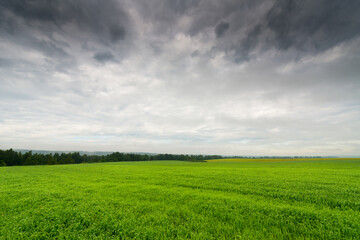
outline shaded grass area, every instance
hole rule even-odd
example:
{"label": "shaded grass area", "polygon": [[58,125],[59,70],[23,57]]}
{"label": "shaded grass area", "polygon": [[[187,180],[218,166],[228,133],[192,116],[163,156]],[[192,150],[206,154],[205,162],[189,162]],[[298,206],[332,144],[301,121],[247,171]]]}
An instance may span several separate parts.
{"label": "shaded grass area", "polygon": [[48,166],[0,167],[0,239],[136,239],[328,239],[360,239],[360,160],[323,160],[307,162],[217,162],[197,163],[169,161],[108,163]]}

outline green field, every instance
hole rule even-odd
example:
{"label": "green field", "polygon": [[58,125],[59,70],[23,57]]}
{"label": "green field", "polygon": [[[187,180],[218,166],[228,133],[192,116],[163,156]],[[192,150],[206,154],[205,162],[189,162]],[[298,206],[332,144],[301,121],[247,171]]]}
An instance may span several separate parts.
{"label": "green field", "polygon": [[208,162],[283,162],[300,161],[304,162],[305,161],[313,161],[311,162],[318,161],[326,161],[337,160],[335,161],[345,160],[349,161],[350,160],[360,160],[359,158],[227,158],[225,159],[217,159],[205,160]]}
{"label": "green field", "polygon": [[167,161],[106,163],[45,166],[4,167],[0,168],[0,239],[152,239],[338,239],[360,239],[360,160],[314,160],[309,161],[257,162],[189,162]]}

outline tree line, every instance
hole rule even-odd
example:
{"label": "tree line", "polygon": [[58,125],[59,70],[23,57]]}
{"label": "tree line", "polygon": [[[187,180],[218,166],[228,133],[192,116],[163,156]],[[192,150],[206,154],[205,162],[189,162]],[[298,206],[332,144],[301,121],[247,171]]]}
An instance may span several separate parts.
{"label": "tree line", "polygon": [[66,153],[50,153],[46,154],[38,153],[32,153],[32,150],[25,153],[18,152],[11,149],[6,150],[0,150],[0,166],[13,166],[36,165],[44,165],[67,164],[92,163],[99,162],[111,162],[134,161],[142,161],[165,160],[195,161],[202,161],[212,159],[218,159],[223,157],[219,155],[200,155],[166,154],[159,154],[151,155],[131,153],[124,153],[116,152],[109,154],[100,156],[98,155],[91,155],[83,154],[83,155],[78,152]]}

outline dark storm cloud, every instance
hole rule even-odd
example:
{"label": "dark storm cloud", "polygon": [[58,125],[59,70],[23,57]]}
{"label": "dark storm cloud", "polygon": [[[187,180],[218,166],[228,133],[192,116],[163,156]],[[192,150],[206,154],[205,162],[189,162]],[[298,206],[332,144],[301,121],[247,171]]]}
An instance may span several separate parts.
{"label": "dark storm cloud", "polygon": [[76,34],[74,33],[65,33],[65,24],[74,25],[77,30],[81,32],[89,32],[99,40],[105,44],[117,43],[125,38],[126,34],[126,27],[128,24],[128,19],[126,14],[122,9],[119,2],[113,0],[105,1],[95,1],[79,0],[75,1],[65,0],[54,0],[50,1],[44,0],[5,0],[0,2],[1,28],[6,30],[9,34],[15,34],[19,28],[18,24],[24,24],[33,29],[41,32],[46,35],[50,35],[55,32],[62,34]]}
{"label": "dark storm cloud", "polygon": [[273,6],[263,16],[259,16],[261,21],[246,32],[245,36],[231,36],[240,38],[235,46],[235,53],[234,60],[238,62],[249,59],[249,53],[261,43],[263,52],[270,49],[276,49],[283,52],[290,50],[295,50],[295,59],[305,55],[311,55],[320,53],[346,41],[356,38],[360,35],[360,19],[358,15],[360,11],[360,2],[356,0],[345,1],[339,0],[328,1],[324,0],[315,1],[309,0],[280,0],[275,2]]}
{"label": "dark storm cloud", "polygon": [[353,38],[359,36],[360,32],[360,20],[359,16],[360,8],[360,1],[356,0],[349,0],[345,1],[341,0],[320,0],[316,1],[310,0],[278,0],[273,6],[266,15],[263,25],[274,33],[273,46],[281,50],[286,50],[290,48],[294,48],[300,51],[308,51],[319,52],[324,51],[338,44]]}
{"label": "dark storm cloud", "polygon": [[228,29],[229,29],[230,25],[229,23],[225,22],[221,22],[216,26],[215,31],[215,33],[218,38],[223,36]]}
{"label": "dark storm cloud", "polygon": [[195,36],[204,32],[209,28],[213,28],[215,36],[219,39],[215,48],[229,53],[234,61],[239,62],[251,59],[251,52],[258,48],[262,51],[274,49],[284,52],[291,50],[295,59],[304,55],[321,53],[339,44],[357,37],[360,32],[360,19],[358,15],[360,11],[360,2],[356,0],[345,1],[341,0],[316,0],[288,0],[266,1],[261,0],[247,1],[223,0],[225,1],[146,1],[146,9],[142,1],[138,1],[143,7],[139,8],[143,17],[153,23],[156,30],[163,34],[177,34],[176,23],[183,15],[192,18],[191,24],[185,29],[178,29],[191,36]]}
{"label": "dark storm cloud", "polygon": [[[207,1],[166,0],[168,1],[156,0],[150,1],[134,0],[136,10],[144,20],[153,26],[153,33],[161,36],[165,39],[180,33],[195,36],[212,29],[217,41],[214,46],[217,51],[224,51],[228,57],[238,63],[251,60],[255,50],[262,52],[274,49],[281,52],[294,51],[289,55],[294,59],[307,55],[318,54],[344,42],[359,36],[360,28],[360,21],[358,15],[360,11],[360,2],[356,0],[350,0],[345,2],[341,0],[319,0],[315,1],[309,0],[279,0],[275,1],[253,0],[245,0],[241,1],[233,0],[217,1],[213,0]],[[189,25],[179,27],[179,23],[183,17],[188,17],[190,21]]]}
{"label": "dark storm cloud", "polygon": [[116,26],[116,25],[110,28],[110,35],[112,42],[116,42],[120,40],[123,40],[125,38],[126,34],[125,29],[122,27],[120,26]]}
{"label": "dark storm cloud", "polygon": [[234,61],[238,63],[250,60],[250,56],[249,55],[254,49],[257,45],[259,42],[259,36],[261,32],[262,28],[260,25],[256,25],[255,27],[246,33],[246,37],[240,41],[237,45],[235,49],[235,54]]}
{"label": "dark storm cloud", "polygon": [[[42,44],[40,40],[33,39],[25,30],[34,29],[49,37],[55,32],[62,35],[81,36],[89,35],[91,40],[110,46],[131,37],[132,20],[128,11],[130,5],[144,21],[152,25],[152,34],[161,36],[165,39],[179,33],[195,36],[212,28],[217,39],[214,50],[226,52],[230,58],[239,63],[245,61],[251,60],[253,50],[266,51],[270,49],[274,49],[284,52],[295,49],[295,58],[303,55],[320,53],[343,42],[359,36],[360,28],[360,21],[358,15],[360,11],[360,2],[356,0],[349,0],[345,2],[341,0],[279,0],[275,1],[253,0],[238,1],[234,0],[215,1],[185,0],[158,0],[148,1],[142,0],[128,1],[119,1],[55,0],[51,1],[43,0],[5,0],[0,2],[0,30],[17,38],[21,36],[35,47]],[[46,50],[41,50],[50,54],[66,55],[59,45],[49,42],[45,42]],[[178,22],[184,17],[189,17],[190,23],[185,27],[179,27]],[[67,29],[69,25],[75,27]]]}
{"label": "dark storm cloud", "polygon": [[99,52],[95,54],[94,57],[95,60],[101,63],[109,62],[110,61],[114,61],[115,59],[114,55],[109,52]]}

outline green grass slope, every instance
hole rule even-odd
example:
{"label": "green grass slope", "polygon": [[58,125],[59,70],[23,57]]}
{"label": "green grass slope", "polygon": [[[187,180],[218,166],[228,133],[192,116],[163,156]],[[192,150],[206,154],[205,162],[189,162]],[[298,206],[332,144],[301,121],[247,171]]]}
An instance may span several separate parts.
{"label": "green grass slope", "polygon": [[196,163],[171,161],[139,162],[45,166],[9,167],[0,168],[0,239],[190,239],[360,239],[360,160],[339,160],[323,161],[270,162],[214,162]]}

